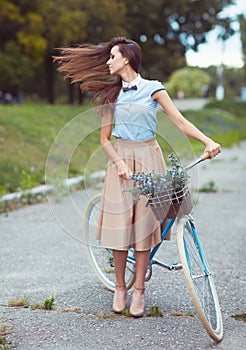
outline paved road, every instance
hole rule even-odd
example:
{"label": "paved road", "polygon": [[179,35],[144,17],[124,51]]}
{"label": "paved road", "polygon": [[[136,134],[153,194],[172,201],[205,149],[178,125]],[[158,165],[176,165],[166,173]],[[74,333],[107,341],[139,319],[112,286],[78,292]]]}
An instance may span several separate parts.
{"label": "paved road", "polygon": [[[245,322],[235,320],[232,316],[246,311],[245,302],[245,235],[246,161],[245,157],[246,147],[245,143],[238,149],[224,150],[219,160],[205,163],[199,166],[199,170],[192,173],[193,187],[203,187],[209,180],[213,180],[220,189],[215,193],[199,193],[193,215],[196,219],[199,233],[209,262],[215,274],[217,288],[221,304],[224,323],[224,340],[217,345],[210,339],[197,318],[171,316],[173,312],[182,310],[186,313],[193,309],[185,284],[182,271],[172,273],[161,270],[157,267],[151,280],[147,283],[146,298],[146,307],[157,304],[165,316],[161,318],[145,317],[140,320],[111,314],[112,293],[106,290],[97,279],[87,261],[81,237],[82,225],[82,215],[85,205],[92,193],[84,191],[74,193],[61,202],[50,205],[44,203],[23,208],[0,217],[0,284],[0,327],[1,333],[8,333],[7,338],[17,349],[28,350],[89,349],[93,350],[112,349],[164,349],[193,350],[202,349],[235,350],[242,349],[245,342]],[[12,308],[7,306],[11,299],[25,295],[29,295],[31,303],[40,303],[53,295],[55,300],[56,311],[31,310],[30,308]],[[166,243],[168,249],[164,251],[166,261],[173,261],[171,254],[176,254],[175,233],[172,240]]]}
{"label": "paved road", "polygon": [[195,110],[202,109],[209,101],[209,99],[203,98],[198,98],[194,99],[173,99],[174,104],[176,105],[178,109],[182,111],[187,110]]}

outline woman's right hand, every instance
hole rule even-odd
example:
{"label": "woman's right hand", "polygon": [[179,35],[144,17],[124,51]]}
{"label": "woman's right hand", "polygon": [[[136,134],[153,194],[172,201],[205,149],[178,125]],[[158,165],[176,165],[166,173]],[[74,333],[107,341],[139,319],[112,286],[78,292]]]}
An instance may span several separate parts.
{"label": "woman's right hand", "polygon": [[118,174],[122,179],[126,180],[130,179],[132,175],[132,171],[131,170],[126,163],[122,160],[118,160],[116,163],[118,170]]}

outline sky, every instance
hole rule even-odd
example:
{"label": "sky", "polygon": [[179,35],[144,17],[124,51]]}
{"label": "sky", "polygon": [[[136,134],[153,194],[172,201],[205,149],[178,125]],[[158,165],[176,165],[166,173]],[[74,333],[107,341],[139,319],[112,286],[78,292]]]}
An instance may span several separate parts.
{"label": "sky", "polygon": [[[242,48],[239,30],[239,23],[235,22],[233,25],[237,32],[229,39],[223,45],[221,41],[217,40],[218,30],[214,30],[210,32],[207,36],[207,43],[199,46],[198,52],[194,52],[193,50],[189,50],[186,54],[187,64],[193,66],[207,67],[211,65],[219,65],[222,63],[229,67],[233,67],[240,68],[243,66],[242,53]],[[224,10],[225,15],[228,15],[232,18],[236,18],[237,15],[243,13],[246,19],[246,0],[235,0],[236,5],[231,6]]]}

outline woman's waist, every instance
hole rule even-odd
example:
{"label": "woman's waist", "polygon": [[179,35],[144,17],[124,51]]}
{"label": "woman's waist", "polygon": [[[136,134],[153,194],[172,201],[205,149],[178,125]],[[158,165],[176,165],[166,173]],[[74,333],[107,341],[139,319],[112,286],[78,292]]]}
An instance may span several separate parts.
{"label": "woman's waist", "polygon": [[145,147],[151,145],[153,145],[157,143],[156,138],[155,136],[152,137],[147,139],[141,140],[132,140],[120,138],[117,138],[116,136],[115,143],[116,146],[119,145],[126,147],[132,148],[133,147]]}

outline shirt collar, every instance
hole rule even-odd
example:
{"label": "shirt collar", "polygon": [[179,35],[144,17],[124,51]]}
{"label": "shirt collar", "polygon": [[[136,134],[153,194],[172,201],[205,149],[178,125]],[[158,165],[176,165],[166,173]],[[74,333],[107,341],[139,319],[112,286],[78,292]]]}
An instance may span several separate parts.
{"label": "shirt collar", "polygon": [[138,75],[134,80],[129,83],[122,80],[122,87],[127,87],[129,88],[135,85],[138,86],[139,83],[141,79],[141,76],[138,72]]}

